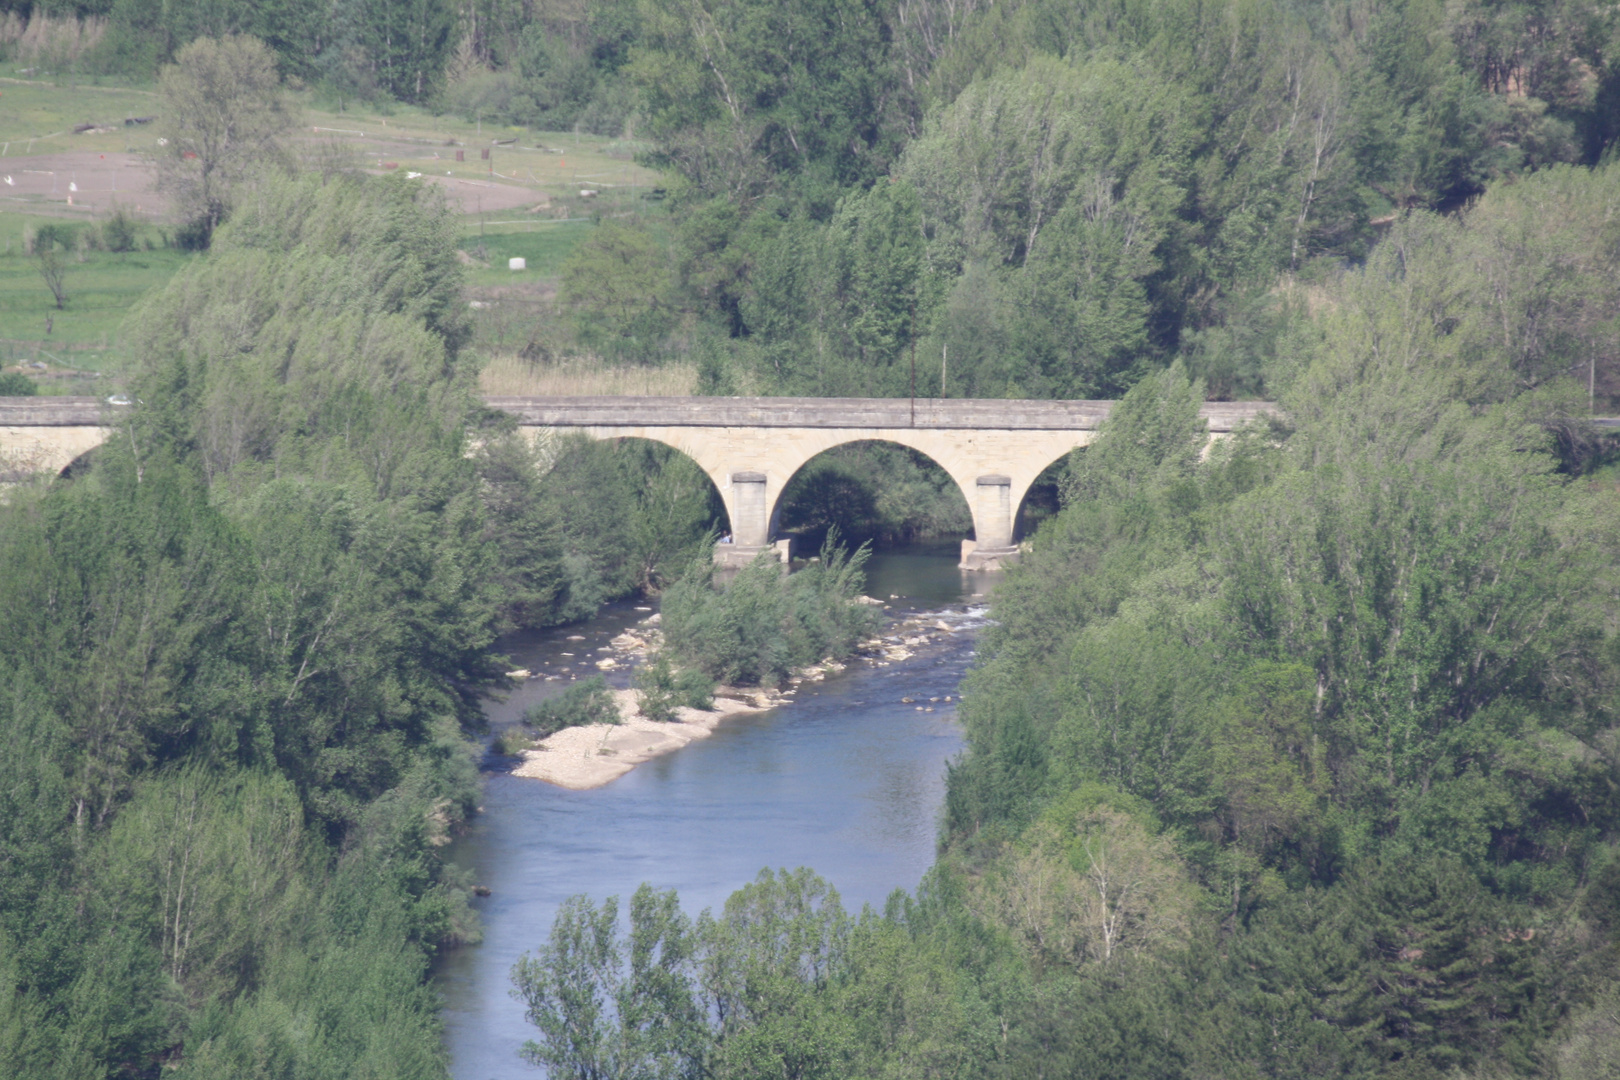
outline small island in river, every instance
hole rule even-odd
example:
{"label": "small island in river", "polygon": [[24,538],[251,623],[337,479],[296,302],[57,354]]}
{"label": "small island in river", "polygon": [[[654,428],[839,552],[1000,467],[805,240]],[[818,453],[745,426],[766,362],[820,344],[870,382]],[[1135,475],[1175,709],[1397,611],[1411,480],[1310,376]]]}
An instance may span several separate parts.
{"label": "small island in river", "polygon": [[603,786],[643,762],[682,747],[695,740],[708,737],[724,718],[743,713],[760,713],[781,703],[780,699],[761,691],[744,699],[716,696],[711,709],[677,708],[677,721],[659,723],[642,715],[636,706],[637,691],[625,689],[612,692],[621,717],[618,724],[594,724],[567,728],[550,735],[522,754],[523,760],[512,775],[540,779],[569,789],[582,790]]}

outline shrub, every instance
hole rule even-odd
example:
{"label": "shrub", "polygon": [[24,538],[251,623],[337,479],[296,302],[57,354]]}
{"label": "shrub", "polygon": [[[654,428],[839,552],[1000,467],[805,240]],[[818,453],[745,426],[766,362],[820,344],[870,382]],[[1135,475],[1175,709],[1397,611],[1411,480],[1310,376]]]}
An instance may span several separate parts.
{"label": "shrub", "polygon": [[23,374],[16,372],[5,372],[0,374],[0,397],[11,397],[34,396],[38,391],[37,385]]}
{"label": "shrub", "polygon": [[106,251],[117,253],[129,252],[136,249],[136,226],[132,218],[121,208],[117,208],[107,222],[101,226],[101,239]]}
{"label": "shrub", "polygon": [[510,727],[500,733],[494,741],[494,748],[498,753],[508,756],[517,756],[527,750],[532,749],[536,742],[534,732],[523,724],[518,724]]}
{"label": "shrub", "polygon": [[845,657],[876,627],[878,615],[858,602],[869,550],[865,545],[852,554],[838,544],[836,532],[830,532],[819,561],[785,577],[778,563],[766,552],[745,568],[721,591],[712,586],[712,569],[699,564],[665,593],[661,619],[666,642],[676,659],[721,682],[748,685],[777,685],[796,668],[830,657]]}
{"label": "shrub", "polygon": [[714,680],[701,671],[694,668],[675,670],[665,653],[659,652],[650,663],[637,670],[635,679],[638,690],[637,705],[643,716],[659,722],[668,722],[675,719],[675,710],[682,706],[698,709],[712,708],[714,693]]}
{"label": "shrub", "polygon": [[715,681],[700,670],[692,669],[684,669],[677,673],[675,681],[675,690],[682,705],[695,709],[706,710],[713,708]]}
{"label": "shrub", "polygon": [[199,252],[207,250],[210,244],[214,225],[206,218],[197,218],[178,226],[173,235],[173,244],[177,250],[187,252]]}
{"label": "shrub", "polygon": [[72,251],[77,247],[79,236],[79,229],[78,225],[48,223],[38,227],[33,234],[31,253],[40,254],[59,247],[65,251]]}
{"label": "shrub", "polygon": [[615,703],[603,677],[599,675],[576,683],[561,694],[530,706],[525,714],[524,721],[534,732],[537,737],[543,738],[568,727],[600,723],[618,724],[619,716]]}

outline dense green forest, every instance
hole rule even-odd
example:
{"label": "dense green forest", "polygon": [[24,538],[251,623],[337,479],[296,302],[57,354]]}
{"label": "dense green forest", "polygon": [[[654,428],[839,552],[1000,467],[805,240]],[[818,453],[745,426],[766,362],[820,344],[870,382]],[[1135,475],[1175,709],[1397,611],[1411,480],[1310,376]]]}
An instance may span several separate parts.
{"label": "dense green forest", "polygon": [[[1213,397],[1266,395],[1264,371],[1313,290],[1362,260],[1404,211],[1458,211],[1488,188],[1556,163],[1596,164],[1613,144],[1620,118],[1616,14],[1598,5],[1399,2],[1313,6],[1269,2],[776,3],[713,0],[695,5],[596,4],[565,34],[590,74],[568,77],[574,98],[544,86],[544,68],[522,58],[493,14],[479,24],[492,70],[462,81],[445,103],[534,125],[588,124],[625,106],[650,162],[669,174],[668,214],[605,223],[577,253],[562,277],[562,319],[581,348],[652,365],[677,357],[698,365],[710,392],[907,395],[950,396],[1111,397],[1178,355]],[[1620,388],[1612,371],[1598,376],[1606,398]]]}
{"label": "dense green forest", "polygon": [[0,516],[0,1074],[33,1077],[158,1076],[435,1077],[445,1072],[434,997],[423,980],[433,951],[478,936],[467,887],[435,854],[477,804],[479,701],[504,671],[491,647],[499,631],[592,615],[603,600],[658,583],[665,564],[684,566],[712,529],[708,480],[692,466],[657,468],[645,447],[529,445],[480,410],[467,357],[453,217],[424,187],[401,180],[338,176],[265,180],[215,237],[211,253],[142,305],[133,330],[142,364],[132,391],[144,404],[72,478],[8,490]]}

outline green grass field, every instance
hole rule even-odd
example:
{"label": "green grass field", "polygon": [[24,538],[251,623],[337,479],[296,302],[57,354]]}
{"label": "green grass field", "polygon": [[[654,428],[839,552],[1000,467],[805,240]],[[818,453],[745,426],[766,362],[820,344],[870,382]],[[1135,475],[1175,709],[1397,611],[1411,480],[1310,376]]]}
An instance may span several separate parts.
{"label": "green grass field", "polygon": [[[0,156],[13,157],[71,151],[122,152],[141,148],[151,141],[147,127],[124,127],[125,118],[151,116],[157,110],[157,95],[149,88],[111,87],[90,85],[62,86],[48,83],[0,77]],[[84,123],[114,129],[103,133],[74,135],[71,129]]]}
{"label": "green grass field", "polygon": [[159,287],[195,256],[164,247],[161,231],[146,225],[137,230],[137,244],[153,249],[119,253],[92,250],[61,254],[67,300],[59,310],[39,271],[39,260],[25,253],[23,232],[61,219],[13,213],[0,214],[0,366],[43,361],[54,374],[40,379],[41,392],[82,392],[84,381],[60,373],[66,371],[85,371],[115,377],[122,372],[126,358],[121,331],[130,309],[152,288]]}
{"label": "green grass field", "polygon": [[[497,231],[488,228],[483,235],[473,231],[464,235],[460,244],[461,249],[489,262],[489,268],[468,268],[467,283],[475,287],[504,286],[528,280],[555,278],[569,255],[579,243],[589,236],[594,226],[592,222],[585,220],[533,224],[520,231]],[[523,257],[527,263],[525,271],[513,272],[508,267],[509,258]]]}

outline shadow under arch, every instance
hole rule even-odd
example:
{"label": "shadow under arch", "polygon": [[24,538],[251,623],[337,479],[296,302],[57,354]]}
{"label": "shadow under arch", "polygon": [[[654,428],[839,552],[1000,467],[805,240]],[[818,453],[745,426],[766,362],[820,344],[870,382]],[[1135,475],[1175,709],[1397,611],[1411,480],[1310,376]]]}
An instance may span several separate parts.
{"label": "shadow under arch", "polygon": [[63,480],[76,480],[88,475],[94,467],[94,456],[100,448],[99,446],[84,451],[68,462],[57,474],[57,478]]}
{"label": "shadow under arch", "polygon": [[1085,452],[1085,447],[1081,446],[1065,453],[1048,464],[1027,487],[1021,497],[1014,516],[1014,541],[1020,542],[1033,536],[1046,521],[1056,516],[1062,508],[1062,486],[1068,475],[1070,462],[1075,454]]}
{"label": "shadow under arch", "polygon": [[[899,439],[856,436],[818,450],[801,463],[786,480],[770,507],[769,529],[772,537],[784,530],[796,533],[812,544],[819,545],[830,526],[852,541],[910,541],[929,536],[973,536],[973,510],[962,484],[936,457]],[[881,505],[883,483],[906,486],[908,498],[916,501],[903,519]]]}
{"label": "shadow under arch", "polygon": [[[605,537],[632,531],[669,553],[686,541],[700,539],[706,532],[726,533],[731,527],[726,503],[712,475],[683,448],[655,438],[629,434],[609,436],[581,433],[564,435],[549,450],[548,482],[560,486],[569,502],[571,523],[577,532]],[[641,514],[642,522],[630,521],[631,514]]]}

